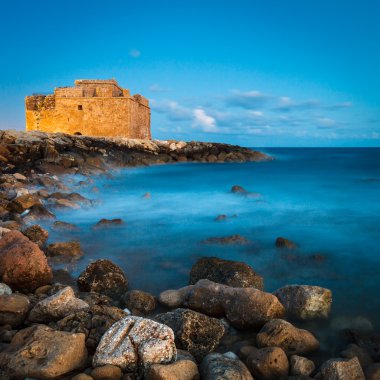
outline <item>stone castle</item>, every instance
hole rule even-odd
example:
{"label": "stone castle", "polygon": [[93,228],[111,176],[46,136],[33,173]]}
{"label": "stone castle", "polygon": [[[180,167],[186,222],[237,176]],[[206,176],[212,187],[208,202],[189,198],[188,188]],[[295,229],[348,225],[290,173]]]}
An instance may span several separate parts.
{"label": "stone castle", "polygon": [[37,95],[27,96],[25,100],[26,110],[26,130],[33,130],[47,132],[59,132],[71,134],[79,134],[92,136],[121,137],[145,139],[151,139],[150,126],[150,110],[148,100],[142,96],[137,94],[132,96],[128,90],[121,88],[115,80],[75,80],[75,87],[59,87],[54,89],[54,94],[46,95]]}

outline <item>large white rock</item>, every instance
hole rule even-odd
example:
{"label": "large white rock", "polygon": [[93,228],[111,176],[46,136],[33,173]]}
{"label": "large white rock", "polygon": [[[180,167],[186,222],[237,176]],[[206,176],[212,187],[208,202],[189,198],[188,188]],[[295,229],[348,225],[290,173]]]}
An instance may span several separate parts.
{"label": "large white rock", "polygon": [[118,366],[124,371],[136,371],[145,372],[152,364],[164,364],[173,362],[176,358],[176,349],[174,341],[174,334],[172,329],[165,325],[161,324],[149,319],[132,316],[128,316],[115,323],[103,336],[96,350],[93,360],[94,367],[110,364]]}

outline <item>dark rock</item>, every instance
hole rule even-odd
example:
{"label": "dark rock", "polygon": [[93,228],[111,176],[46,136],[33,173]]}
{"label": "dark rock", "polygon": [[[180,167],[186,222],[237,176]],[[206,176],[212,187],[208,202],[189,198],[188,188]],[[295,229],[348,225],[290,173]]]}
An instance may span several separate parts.
{"label": "dark rock", "polygon": [[29,227],[22,231],[23,234],[29,238],[32,242],[36,243],[39,247],[43,247],[45,244],[47,240],[49,235],[48,232],[39,225],[33,225]]}
{"label": "dark rock", "polygon": [[51,228],[54,230],[61,231],[61,230],[66,231],[75,231],[79,229],[78,227],[73,224],[65,222],[59,221],[55,221],[52,226]]}
{"label": "dark rock", "polygon": [[87,268],[80,275],[77,281],[78,285],[80,291],[89,292],[93,291],[99,293],[115,298],[119,298],[126,292],[128,284],[127,278],[121,268],[116,265],[109,260],[98,260],[86,266]]}
{"label": "dark rock", "polygon": [[227,220],[227,215],[223,214],[218,215],[215,219],[215,221],[223,221]]}
{"label": "dark rock", "polygon": [[156,301],[154,297],[150,294],[139,290],[132,290],[125,293],[123,297],[123,301],[126,307],[135,315],[146,315],[153,312],[156,307]]}
{"label": "dark rock", "polygon": [[350,344],[340,353],[341,357],[345,358],[350,359],[354,357],[357,357],[359,361],[362,368],[364,369],[371,365],[374,362],[371,356],[367,350],[355,344]]}
{"label": "dark rock", "polygon": [[9,294],[4,295],[0,295],[0,326],[9,324],[10,326],[15,327],[19,326],[25,319],[29,311],[29,300],[26,296],[19,294]]}
{"label": "dark rock", "polygon": [[124,223],[122,219],[118,218],[116,219],[101,219],[100,221],[95,224],[94,228],[98,228],[116,226],[121,225]]}
{"label": "dark rock", "polygon": [[310,376],[315,369],[315,365],[314,362],[306,358],[296,355],[292,355],[290,359],[291,370],[290,371],[291,375],[299,376]]}
{"label": "dark rock", "polygon": [[225,380],[229,379],[238,380],[254,380],[248,369],[243,362],[236,358],[232,359],[227,356],[217,353],[209,353],[203,360],[200,366],[200,372],[202,380]]}
{"label": "dark rock", "polygon": [[231,191],[232,193],[243,194],[247,194],[248,192],[243,187],[238,185],[234,185],[233,187],[232,185]]}
{"label": "dark rock", "polygon": [[232,245],[244,245],[249,244],[249,240],[242,236],[240,235],[237,234],[228,236],[220,237],[212,237],[207,239],[202,242],[205,244],[211,244]]}
{"label": "dark rock", "polygon": [[297,248],[297,245],[295,243],[288,239],[282,237],[278,237],[276,240],[275,244],[277,248],[280,248],[293,249]]}
{"label": "dark rock", "polygon": [[365,380],[365,376],[361,367],[358,359],[355,357],[351,359],[331,359],[326,362],[321,366],[318,377],[315,378],[325,380]]}
{"label": "dark rock", "polygon": [[197,361],[201,361],[205,356],[216,348],[225,331],[224,324],[217,319],[209,317],[203,314],[187,309],[182,309],[180,308],[173,311],[158,315],[155,319],[160,322],[172,328],[174,332],[176,345],[179,348],[188,351],[195,357]]}
{"label": "dark rock", "polygon": [[38,205],[36,205],[32,206],[29,210],[28,214],[24,217],[23,216],[23,221],[26,223],[32,223],[39,220],[55,219],[55,215],[46,208],[45,206],[36,204]]}
{"label": "dark rock", "polygon": [[37,288],[43,285],[49,284],[52,280],[52,272],[50,266],[48,265],[46,257],[36,244],[31,241],[19,231],[9,231],[0,241],[0,273],[1,281],[11,286],[12,289],[27,292],[32,292]]}
{"label": "dark rock", "polygon": [[202,279],[208,279],[208,280],[233,287],[253,287],[262,290],[263,288],[263,278],[256,273],[254,271],[250,266],[242,262],[225,260],[214,257],[205,257],[198,260],[193,266],[191,270],[189,284],[194,284]]}
{"label": "dark rock", "polygon": [[60,242],[52,243],[47,246],[47,255],[53,257],[57,258],[60,260],[65,260],[78,259],[83,256],[83,252],[80,245],[79,241],[72,241],[68,242]]}
{"label": "dark rock", "polygon": [[366,368],[365,373],[366,379],[369,380],[380,380],[380,363],[375,363]]}

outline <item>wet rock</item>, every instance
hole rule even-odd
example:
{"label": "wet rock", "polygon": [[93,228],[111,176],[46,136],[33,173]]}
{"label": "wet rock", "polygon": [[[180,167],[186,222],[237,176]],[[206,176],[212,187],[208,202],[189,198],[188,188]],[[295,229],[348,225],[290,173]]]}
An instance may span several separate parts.
{"label": "wet rock", "polygon": [[12,294],[12,292],[11,288],[7,285],[3,283],[0,283],[0,296],[4,295],[8,295]]}
{"label": "wet rock", "polygon": [[70,260],[77,259],[81,258],[84,254],[78,241],[71,241],[67,242],[60,242],[52,243],[47,246],[47,255],[56,258],[60,260]]}
{"label": "wet rock", "polygon": [[202,279],[207,279],[211,281],[226,285],[233,287],[253,287],[262,290],[263,288],[263,278],[259,275],[248,265],[242,262],[225,260],[214,257],[205,257],[198,260],[192,267],[190,274],[189,284],[194,284]]}
{"label": "wet rock", "polygon": [[163,364],[173,362],[176,358],[176,348],[174,342],[174,333],[169,327],[151,320],[138,317],[129,316],[122,319],[114,324],[103,336],[96,350],[93,360],[94,367],[110,364],[118,366],[124,371],[136,371],[145,372],[152,364]]}
{"label": "wet rock", "polygon": [[156,307],[156,301],[154,297],[150,294],[146,292],[138,290],[133,290],[125,293],[123,297],[123,301],[125,306],[132,312],[132,314],[141,316],[142,315],[146,315],[153,312]]}
{"label": "wet rock", "polygon": [[29,309],[29,300],[26,296],[19,294],[5,294],[0,296],[0,325],[9,325],[13,327],[19,326],[25,319],[28,313]]}
{"label": "wet rock", "polygon": [[375,363],[366,368],[365,373],[366,379],[369,380],[380,380],[380,363]]}
{"label": "wet rock", "polygon": [[218,215],[215,219],[215,221],[219,221],[218,222],[227,220],[227,215],[223,214]]}
{"label": "wet rock", "polygon": [[74,231],[79,229],[78,227],[73,224],[65,222],[59,221],[55,221],[52,226],[51,228],[54,230],[61,231]]}
{"label": "wet rock", "polygon": [[103,218],[95,224],[94,228],[101,228],[115,226],[121,225],[124,223],[122,219],[118,218],[114,219],[105,219]]}
{"label": "wet rock", "polygon": [[67,199],[56,199],[54,205],[56,207],[67,208],[76,209],[80,209],[80,207],[78,204]]}
{"label": "wet rock", "polygon": [[143,197],[145,199],[151,199],[151,194],[152,193],[148,192],[144,194]]}
{"label": "wet rock", "polygon": [[0,277],[3,282],[11,286],[15,290],[19,290],[25,292],[32,292],[40,286],[45,285],[50,283],[52,279],[52,272],[50,266],[48,265],[46,257],[36,244],[32,242],[20,232],[15,230],[7,233],[4,237],[0,239]]}
{"label": "wet rock", "polygon": [[290,317],[306,320],[306,319],[323,318],[328,318],[331,309],[332,299],[332,294],[331,290],[317,286],[297,285],[287,285],[277,290],[273,293],[280,301],[284,305],[287,315]]}
{"label": "wet rock", "polygon": [[345,358],[350,359],[354,357],[357,357],[359,361],[362,368],[364,369],[369,366],[374,362],[371,356],[367,350],[355,344],[350,344],[340,353],[341,357]]}
{"label": "wet rock", "polygon": [[202,380],[224,380],[228,379],[241,380],[254,380],[248,369],[243,362],[237,359],[232,359],[221,354],[217,353],[211,353],[203,359],[200,368],[199,367]]}
{"label": "wet rock", "polygon": [[122,372],[120,368],[116,366],[107,364],[108,365],[101,366],[96,368],[91,371],[91,376],[96,380],[118,380],[122,378]]}
{"label": "wet rock", "polygon": [[81,373],[77,375],[75,375],[75,376],[70,379],[72,380],[91,380],[95,379],[93,377],[88,375],[85,373]]}
{"label": "wet rock", "polygon": [[85,309],[67,316],[56,323],[55,328],[59,330],[78,333],[84,333],[86,338],[86,346],[90,353],[94,353],[99,343],[101,338],[104,334],[114,323],[127,316],[127,313],[117,307],[98,305],[92,305],[89,309]]}
{"label": "wet rock", "polygon": [[231,245],[244,245],[249,244],[249,240],[242,236],[237,234],[233,235],[220,237],[212,237],[207,239],[202,242],[205,244],[212,244]]}
{"label": "wet rock", "polygon": [[232,186],[231,191],[232,193],[239,194],[246,194],[249,192],[241,186],[237,185],[233,185],[235,186]]}
{"label": "wet rock", "polygon": [[162,304],[173,307],[185,307],[212,316],[219,316],[224,315],[234,327],[241,328],[260,327],[270,320],[276,318],[281,318],[284,314],[284,308],[275,296],[271,294],[263,292],[254,288],[234,288],[207,280],[200,280],[195,285],[191,285],[177,290],[170,290],[160,293],[159,300]]}
{"label": "wet rock", "polygon": [[297,245],[293,242],[287,238],[279,237],[276,239],[275,246],[278,248],[293,249],[297,248]]}
{"label": "wet rock", "polygon": [[25,194],[18,197],[11,201],[8,205],[8,209],[12,212],[22,213],[26,210],[31,208],[31,207],[36,205],[40,205],[41,203],[39,199],[36,195],[32,194]]}
{"label": "wet rock", "polygon": [[296,376],[298,375],[303,376],[310,376],[315,369],[315,365],[314,362],[304,357],[303,357],[296,355],[292,355],[290,359],[290,365],[291,367],[290,374]]}
{"label": "wet rock", "polygon": [[54,379],[60,376],[78,368],[82,368],[86,361],[87,357],[87,352],[84,343],[84,334],[72,334],[64,332],[55,331],[48,327],[43,325],[37,325],[19,331],[13,338],[9,347],[4,350],[0,353],[0,367],[13,377],[18,378]]}
{"label": "wet rock", "polygon": [[151,366],[145,380],[199,380],[199,373],[197,365],[193,361],[189,360],[178,360],[171,364],[161,365],[163,364],[155,364]]}
{"label": "wet rock", "polygon": [[36,204],[38,205],[36,205],[32,206],[29,210],[28,214],[22,220],[26,223],[32,223],[36,221],[43,220],[55,219],[55,215],[46,208],[45,206]]}
{"label": "wet rock", "polygon": [[254,377],[266,380],[278,379],[284,376],[287,376],[289,372],[289,364],[288,359],[285,352],[281,348],[275,347],[269,347],[267,348],[255,349],[251,352],[246,361],[248,367]]}
{"label": "wet rock", "polygon": [[256,339],[258,347],[281,347],[288,355],[299,354],[306,354],[315,351],[319,349],[319,342],[312,333],[306,330],[297,328],[287,321],[280,319],[273,319],[265,324],[257,335]]}
{"label": "wet rock", "polygon": [[48,297],[41,301],[36,304],[31,311],[29,316],[29,320],[33,322],[39,322],[41,323],[48,322],[51,320],[58,320],[78,311],[89,308],[89,305],[81,299],[75,297],[74,290],[70,287],[66,287],[49,297]]}
{"label": "wet rock", "polygon": [[326,380],[365,380],[365,376],[361,367],[358,359],[355,357],[351,359],[331,359],[326,362],[321,366],[319,374],[316,378]]}
{"label": "wet rock", "polygon": [[114,298],[120,298],[126,292],[128,284],[127,278],[121,268],[116,265],[109,260],[98,260],[86,266],[87,267],[80,275],[77,281],[78,285],[80,291],[101,293]]}
{"label": "wet rock", "polygon": [[39,225],[33,225],[23,230],[22,233],[27,237],[33,242],[37,244],[40,248],[44,246],[47,240],[49,235],[48,232]]}
{"label": "wet rock", "polygon": [[216,348],[225,331],[224,324],[217,319],[209,317],[203,314],[187,309],[183,309],[179,308],[171,312],[160,314],[155,318],[158,322],[162,323],[172,328],[174,333],[176,346],[191,353],[197,361],[201,361],[205,356]]}

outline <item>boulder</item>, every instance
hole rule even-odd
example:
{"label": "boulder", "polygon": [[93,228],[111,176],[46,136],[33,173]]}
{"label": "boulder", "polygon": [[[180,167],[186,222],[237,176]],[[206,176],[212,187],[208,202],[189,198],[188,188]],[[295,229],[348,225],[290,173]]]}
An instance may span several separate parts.
{"label": "boulder", "polygon": [[125,306],[132,312],[132,314],[140,316],[150,314],[155,310],[156,306],[156,299],[150,294],[146,292],[139,290],[133,290],[125,293],[123,297],[123,301]]}
{"label": "boulder", "polygon": [[175,335],[175,342],[177,347],[187,351],[194,356],[196,360],[200,362],[204,357],[218,346],[220,340],[224,334],[225,330],[223,323],[219,320],[191,310],[179,308],[171,312],[160,314],[155,318],[158,322],[162,323],[172,328]]}
{"label": "boulder", "polygon": [[164,365],[162,364],[155,364],[151,366],[145,378],[147,380],[199,380],[199,373],[197,365],[193,361],[189,360],[179,360],[173,363]]}
{"label": "boulder", "polygon": [[320,346],[318,341],[312,333],[306,330],[297,328],[287,321],[280,319],[273,319],[264,325],[257,335],[256,339],[258,347],[281,347],[288,355],[301,354],[306,354],[318,350]]}
{"label": "boulder", "polygon": [[122,378],[123,374],[120,368],[116,366],[107,364],[103,366],[97,367],[91,371],[91,375],[93,379],[98,380],[119,380]]}
{"label": "boulder", "polygon": [[55,221],[51,227],[53,230],[62,231],[74,231],[79,229],[76,225],[69,223],[61,221]]}
{"label": "boulder", "polygon": [[127,313],[120,309],[112,306],[93,305],[89,308],[73,313],[62,319],[56,322],[54,327],[58,330],[85,334],[86,342],[86,346],[90,353],[94,353],[103,335],[114,323],[127,316]]}
{"label": "boulder", "polygon": [[367,350],[355,344],[349,344],[340,354],[341,357],[345,358],[350,359],[354,357],[357,357],[359,361],[362,368],[364,369],[373,364],[374,362],[371,356]]}
{"label": "boulder", "polygon": [[253,378],[245,364],[238,359],[227,357],[229,356],[217,353],[209,353],[203,360],[199,368],[202,380],[225,380],[229,379],[238,380],[253,380]]}
{"label": "boulder", "polygon": [[212,316],[220,316],[224,315],[234,327],[241,328],[260,327],[271,319],[283,317],[285,312],[283,307],[276,297],[269,293],[264,292],[254,288],[235,288],[220,284],[207,280],[200,280],[195,285],[191,285],[177,290],[168,290],[160,294],[159,301],[166,306],[175,307],[185,307]]}
{"label": "boulder", "polygon": [[365,380],[365,376],[361,367],[358,359],[355,357],[351,359],[331,359],[327,361],[321,366],[320,371],[318,377],[324,380]]}
{"label": "boulder", "polygon": [[295,243],[288,239],[283,237],[279,237],[276,239],[275,246],[278,248],[293,249],[297,248],[297,245]]}
{"label": "boulder", "polygon": [[49,284],[52,280],[52,271],[44,254],[36,244],[31,241],[19,231],[13,230],[0,239],[0,277],[3,282],[11,286],[15,290],[19,290],[25,292],[32,292],[37,288],[43,285]]}
{"label": "boulder", "polygon": [[25,319],[28,313],[30,303],[28,297],[20,294],[4,294],[0,296],[0,325],[11,325],[12,327],[16,327],[20,325]]}
{"label": "boulder", "polygon": [[81,273],[77,281],[78,285],[80,291],[90,292],[91,291],[107,295],[115,298],[119,298],[126,292],[128,284],[127,278],[121,268],[116,265],[109,260],[102,259],[89,264],[85,270]]}
{"label": "boulder", "polygon": [[257,349],[256,348],[252,350],[246,361],[248,367],[254,377],[255,378],[259,378],[263,380],[275,380],[288,375],[289,371],[289,364],[287,356],[285,352],[281,348],[275,347],[269,347],[265,348]]}
{"label": "boulder", "polygon": [[319,318],[327,318],[330,313],[332,301],[332,294],[331,290],[317,286],[299,285],[287,285],[277,290],[273,293],[285,307],[286,313],[289,317],[305,320]]}
{"label": "boulder", "polygon": [[226,285],[233,287],[239,287],[243,288],[248,287],[252,287],[263,290],[263,278],[259,275],[248,265],[242,262],[221,259],[214,257],[203,257],[194,264],[191,270],[190,275],[189,284],[194,284],[202,279],[207,279],[211,281]]}
{"label": "boulder", "polygon": [[38,225],[32,225],[21,232],[33,242],[37,244],[39,247],[43,247],[45,244],[47,240],[49,235],[47,231],[37,224]]}
{"label": "boulder", "polygon": [[68,286],[57,292],[57,293],[42,300],[35,305],[31,311],[29,316],[29,320],[33,322],[46,323],[50,322],[52,320],[58,320],[78,311],[89,308],[89,305],[84,301],[76,297],[72,288]]}
{"label": "boulder", "polygon": [[65,260],[78,259],[82,257],[83,253],[80,243],[77,241],[71,241],[67,242],[60,242],[52,243],[47,246],[47,255],[53,257],[57,258],[60,260]]}
{"label": "boulder", "polygon": [[72,371],[83,367],[87,359],[87,351],[84,344],[85,340],[84,334],[73,334],[65,332],[56,331],[44,325],[36,325],[31,327],[21,330],[14,336],[9,346],[0,353],[0,367],[4,369],[10,376],[19,379],[29,378],[46,379],[53,379]]}
{"label": "boulder", "polygon": [[40,205],[41,203],[39,199],[36,195],[32,194],[24,194],[12,200],[8,205],[8,209],[13,212],[21,213],[35,205]]}
{"label": "boulder", "polygon": [[29,211],[25,217],[23,217],[23,221],[26,223],[33,223],[40,220],[45,220],[54,219],[56,218],[54,214],[48,210],[45,206],[38,204],[36,204],[29,209]]}
{"label": "boulder", "polygon": [[303,357],[296,355],[292,355],[290,358],[290,374],[294,376],[310,376],[315,369],[315,365],[314,362],[304,357]]}
{"label": "boulder", "polygon": [[93,360],[93,367],[102,366],[108,364],[119,366],[124,371],[139,372],[146,373],[150,366],[154,364],[164,364],[173,362],[176,358],[176,348],[174,342],[174,333],[169,327],[151,320],[139,317],[130,316],[122,319],[114,324],[103,336],[96,350]]}

